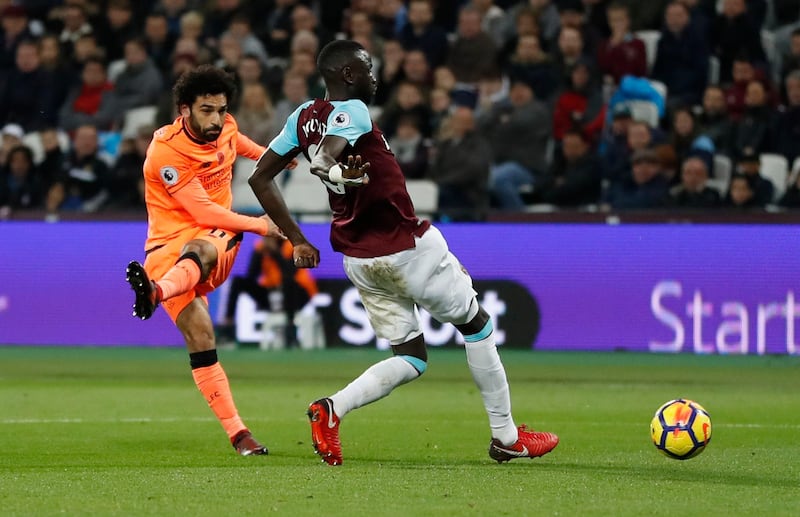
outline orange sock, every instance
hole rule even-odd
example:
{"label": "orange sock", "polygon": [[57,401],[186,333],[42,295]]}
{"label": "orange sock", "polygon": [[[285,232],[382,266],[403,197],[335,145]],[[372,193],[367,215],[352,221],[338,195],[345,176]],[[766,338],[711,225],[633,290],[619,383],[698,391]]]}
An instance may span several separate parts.
{"label": "orange sock", "polygon": [[193,377],[198,388],[204,396],[209,406],[216,415],[228,436],[231,440],[238,433],[246,428],[238,414],[230,389],[228,379],[221,365],[217,362],[210,366],[192,369]]}
{"label": "orange sock", "polygon": [[200,268],[194,260],[186,259],[179,260],[160,280],[156,281],[161,293],[160,301],[185,293],[189,291],[196,286],[200,279],[201,273]]}

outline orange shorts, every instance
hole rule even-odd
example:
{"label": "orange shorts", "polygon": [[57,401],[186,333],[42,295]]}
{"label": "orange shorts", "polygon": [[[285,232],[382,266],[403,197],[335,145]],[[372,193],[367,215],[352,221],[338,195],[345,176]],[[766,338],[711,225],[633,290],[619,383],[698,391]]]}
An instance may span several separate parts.
{"label": "orange shorts", "polygon": [[175,237],[167,244],[148,253],[144,263],[144,267],[149,277],[156,280],[162,277],[177,261],[181,254],[183,248],[190,240],[199,239],[212,243],[216,249],[218,258],[216,266],[212,269],[207,279],[198,284],[192,291],[170,298],[161,304],[174,323],[179,315],[196,297],[201,297],[207,303],[206,295],[224,283],[230,273],[239,250],[243,234],[237,234],[217,229],[202,228],[183,231]]}

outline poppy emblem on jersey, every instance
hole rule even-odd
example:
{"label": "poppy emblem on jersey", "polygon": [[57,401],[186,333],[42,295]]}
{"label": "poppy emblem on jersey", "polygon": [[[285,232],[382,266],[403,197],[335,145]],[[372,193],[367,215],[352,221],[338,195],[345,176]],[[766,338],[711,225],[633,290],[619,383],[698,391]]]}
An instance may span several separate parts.
{"label": "poppy emblem on jersey", "polygon": [[344,112],[340,112],[335,115],[333,120],[332,125],[336,127],[344,127],[348,126],[350,122],[350,115]]}
{"label": "poppy emblem on jersey", "polygon": [[223,162],[225,158],[225,156],[223,152],[219,151],[217,154],[218,163],[221,165]]}
{"label": "poppy emblem on jersey", "polygon": [[176,184],[178,181],[178,172],[176,168],[171,166],[165,166],[160,169],[160,175],[164,183],[171,186]]}

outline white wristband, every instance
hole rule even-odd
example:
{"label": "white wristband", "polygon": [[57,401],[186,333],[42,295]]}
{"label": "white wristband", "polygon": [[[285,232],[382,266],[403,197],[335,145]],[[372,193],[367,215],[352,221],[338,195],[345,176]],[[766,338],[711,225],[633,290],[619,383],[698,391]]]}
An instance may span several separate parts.
{"label": "white wristband", "polygon": [[338,183],[343,183],[343,172],[341,168],[338,163],[329,168],[328,175],[331,182]]}

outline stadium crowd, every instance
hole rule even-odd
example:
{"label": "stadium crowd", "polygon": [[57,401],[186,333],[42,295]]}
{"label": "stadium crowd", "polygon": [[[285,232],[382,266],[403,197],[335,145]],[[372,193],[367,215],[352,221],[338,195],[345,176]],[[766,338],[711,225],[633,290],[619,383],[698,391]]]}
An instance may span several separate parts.
{"label": "stadium crowd", "polygon": [[325,92],[314,62],[318,50],[333,38],[354,38],[372,53],[379,87],[371,110],[408,178],[436,183],[440,218],[448,220],[484,220],[491,211],[525,211],[543,207],[603,211],[666,209],[711,210],[759,210],[800,207],[800,20],[799,0],[0,0],[0,220],[33,210],[53,222],[66,212],[102,213],[144,211],[141,165],[154,129],[175,119],[171,87],[183,71],[208,62],[234,73],[240,92],[230,105],[242,132],[266,145],[298,105]]}

